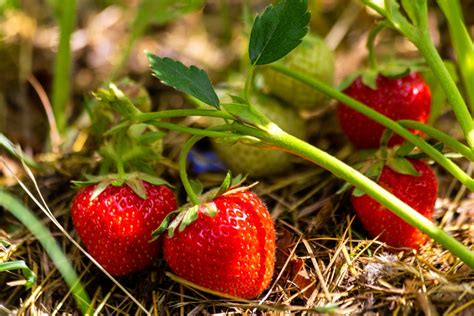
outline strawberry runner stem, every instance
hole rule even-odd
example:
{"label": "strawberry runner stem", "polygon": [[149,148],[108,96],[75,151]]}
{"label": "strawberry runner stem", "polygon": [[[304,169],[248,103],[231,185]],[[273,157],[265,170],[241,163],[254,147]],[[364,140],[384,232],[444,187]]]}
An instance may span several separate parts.
{"label": "strawberry runner stem", "polygon": [[231,136],[234,134],[222,132],[220,131],[228,131],[231,129],[231,125],[220,125],[203,130],[199,130],[203,133],[195,134],[187,140],[180,152],[178,163],[180,176],[181,181],[190,200],[194,205],[198,205],[202,203],[198,196],[194,190],[189,180],[187,173],[187,157],[189,152],[194,145],[200,140],[205,137],[220,137],[222,138]]}
{"label": "strawberry runner stem", "polygon": [[443,12],[446,18],[451,40],[456,56],[457,62],[459,65],[458,70],[460,71],[464,84],[467,102],[471,108],[471,114],[474,115],[474,68],[472,65],[474,61],[474,46],[468,30],[464,22],[461,6],[459,0],[438,0],[436,1]]}
{"label": "strawberry runner stem", "polygon": [[249,101],[250,91],[251,93],[252,84],[256,66],[257,65],[251,65],[249,66],[247,75],[245,83],[244,92],[244,97],[246,101]]}
{"label": "strawberry runner stem", "polygon": [[282,131],[278,131],[274,129],[270,132],[266,132],[237,123],[233,125],[235,131],[242,134],[251,135],[274,145],[285,151],[295,154],[316,164],[331,172],[336,176],[348,182],[364,192],[386,207],[402,219],[429,236],[442,245],[470,267],[474,269],[474,253],[441,229],[428,219],[376,183],[359,172],[331,155],[303,141]]}
{"label": "strawberry runner stem", "polygon": [[197,136],[196,135],[188,139],[184,145],[180,153],[179,158],[179,170],[181,181],[184,187],[189,199],[193,205],[197,205],[202,204],[200,200],[193,188],[190,182],[186,171],[187,159],[188,154],[190,150],[199,140],[203,138],[203,136]]}
{"label": "strawberry runner stem", "polygon": [[348,96],[332,87],[298,72],[287,68],[277,63],[268,66],[278,71],[287,75],[292,78],[299,80],[305,83],[309,86],[343,103],[349,107],[361,113],[393,131],[411,143],[417,146],[444,168],[462,183],[472,191],[474,191],[474,179],[467,175],[462,169],[441,153],[435,148],[419,137],[415,135],[395,121],[383,115],[364,104]]}
{"label": "strawberry runner stem", "polygon": [[225,119],[233,120],[233,116],[227,113],[218,110],[212,109],[182,109],[178,110],[168,110],[156,112],[143,113],[135,114],[132,119],[136,122],[142,122],[154,120],[158,119],[171,118],[192,116],[196,116],[217,117]]}
{"label": "strawberry runner stem", "polygon": [[430,37],[429,33],[423,32],[418,41],[414,43],[418,48],[425,58],[428,64],[437,78],[447,97],[452,107],[456,117],[464,133],[467,143],[474,153],[474,121],[462,96],[456,84],[447,69],[435,47]]}

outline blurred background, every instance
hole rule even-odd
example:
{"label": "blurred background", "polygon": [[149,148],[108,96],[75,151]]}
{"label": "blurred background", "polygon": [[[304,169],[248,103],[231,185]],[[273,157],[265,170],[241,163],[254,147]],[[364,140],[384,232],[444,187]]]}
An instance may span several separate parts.
{"label": "blurred background", "polygon": [[[143,50],[181,60],[186,64],[194,64],[205,69],[215,83],[224,79],[229,72],[239,70],[240,57],[245,56],[248,28],[255,13],[261,10],[270,2],[261,0],[251,1],[236,0],[144,1],[109,1],[67,0],[63,1],[45,0],[0,0],[0,131],[32,153],[42,152],[48,142],[49,126],[47,116],[49,110],[45,100],[49,99],[56,113],[61,112],[57,126],[62,137],[66,137],[66,127],[81,123],[77,121],[83,111],[90,93],[105,82],[127,76],[143,84],[152,93],[154,109],[165,103],[178,107],[184,102],[181,97],[161,86],[158,81],[151,77]],[[311,31],[324,37],[328,45],[336,51],[336,83],[364,62],[367,54],[365,46],[368,29],[374,22],[375,14],[364,9],[358,1],[340,0],[310,0],[311,20]],[[378,54],[395,54],[407,56],[416,54],[412,45],[401,37],[384,30],[384,35],[377,38]],[[452,57],[444,19],[437,9],[433,8],[430,13],[433,36],[444,57]],[[474,1],[463,0],[463,12],[474,12]],[[465,17],[472,30],[474,15],[466,13]],[[68,36],[70,36],[70,55],[67,49]]]}

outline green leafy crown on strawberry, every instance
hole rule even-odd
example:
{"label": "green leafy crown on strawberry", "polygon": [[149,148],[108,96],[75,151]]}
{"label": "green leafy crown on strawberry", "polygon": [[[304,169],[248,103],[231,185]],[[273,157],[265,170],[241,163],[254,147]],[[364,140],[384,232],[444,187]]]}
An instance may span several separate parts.
{"label": "green leafy crown on strawberry", "polygon": [[162,147],[161,139],[164,134],[153,126],[133,122],[132,116],[141,112],[137,106],[145,110],[151,107],[143,89],[125,82],[120,85],[133,96],[137,107],[117,85],[111,84],[95,92],[96,104],[91,110],[92,122],[99,123],[93,131],[96,142],[100,143],[99,153],[101,157],[100,175],[87,175],[85,181],[73,181],[80,189],[72,201],[71,216],[76,231],[90,254],[108,273],[118,276],[134,272],[145,268],[151,264],[161,250],[162,239],[151,242],[153,230],[178,206],[170,184],[156,175],[153,167],[160,158]]}

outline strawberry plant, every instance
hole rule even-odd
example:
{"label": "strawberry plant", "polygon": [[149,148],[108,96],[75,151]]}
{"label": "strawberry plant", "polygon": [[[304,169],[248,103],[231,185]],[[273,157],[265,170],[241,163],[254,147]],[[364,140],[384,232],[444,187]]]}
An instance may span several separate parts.
{"label": "strawberry plant", "polygon": [[[95,54],[88,53],[92,35],[74,1],[55,6],[61,19],[59,49],[52,83],[52,108],[37,81],[37,69],[26,63],[36,44],[21,41],[19,78],[32,84],[50,119],[52,154],[37,156],[36,162],[21,153],[0,133],[0,146],[24,163],[26,173],[37,190],[32,194],[20,175],[6,176],[7,183],[18,183],[52,223],[45,229],[7,190],[0,189],[0,206],[11,212],[28,230],[18,230],[14,217],[3,216],[0,230],[0,252],[26,260],[0,263],[0,270],[23,269],[26,281],[1,271],[1,279],[10,287],[25,284],[0,298],[10,306],[18,299],[20,308],[5,307],[6,313],[68,313],[66,306],[75,298],[82,314],[133,313],[135,306],[145,313],[276,310],[278,312],[363,313],[381,309],[410,314],[417,301],[426,310],[447,308],[446,313],[462,312],[470,306],[464,292],[474,266],[467,219],[473,189],[472,162],[474,162],[474,58],[471,29],[464,24],[459,1],[360,0],[364,5],[313,1],[311,25],[333,47],[345,36],[336,61],[322,41],[309,34],[308,0],[277,0],[253,19],[249,7],[242,8],[248,28],[249,49],[240,60],[239,75],[245,78],[226,96],[219,95],[205,71],[162,55],[187,58],[184,47],[233,62],[239,43],[216,50],[215,24],[234,30],[228,18],[241,1],[211,3],[201,12],[180,23],[160,25],[183,12],[194,10],[202,1],[138,1],[134,20],[105,9],[100,21],[132,21],[128,44],[109,78],[115,78],[127,68],[135,79],[147,57],[153,75],[162,82],[152,89],[152,100],[142,88],[132,82],[105,83],[86,108],[92,117],[90,128],[80,110],[67,108],[70,86],[76,90],[95,85],[99,74],[86,65],[110,65],[109,42],[94,39]],[[332,86],[334,65],[338,74],[360,56],[360,34],[368,34],[369,67],[337,87]],[[220,165],[207,168],[218,152],[232,172],[262,178],[263,184],[253,189],[228,174],[219,188],[210,189],[222,177]],[[375,65],[377,35],[397,40],[380,42],[380,54],[419,56],[388,70]],[[66,182],[84,172],[83,167],[93,174],[75,183],[80,187],[68,212],[60,212],[71,200]],[[81,262],[77,248],[108,277],[103,286]],[[28,89],[21,88],[21,97],[1,92],[0,101],[21,105],[29,100]],[[149,47],[144,59],[127,62],[135,43]],[[190,163],[197,142],[205,148],[203,167]],[[463,291],[448,303],[435,301],[447,292]],[[159,176],[179,177],[176,197],[173,188]],[[80,29],[75,33],[73,56],[69,47],[77,12]],[[277,104],[254,90],[262,90],[289,104]],[[443,61],[434,43],[440,30],[440,51],[453,61]],[[292,155],[308,161],[291,171]],[[338,107],[313,111],[326,100]],[[118,280],[114,276],[123,276],[155,265],[159,270],[149,269]],[[336,117],[352,146],[345,146]],[[369,17],[377,21],[370,32],[364,28]],[[47,229],[58,228],[63,236],[44,233]],[[305,117],[311,144],[304,139]],[[78,75],[70,78],[72,58]],[[189,99],[197,108],[180,108]],[[189,166],[200,181],[187,177]],[[54,277],[61,274],[70,291]],[[41,66],[39,81],[49,77]],[[0,31],[10,30],[1,17]],[[85,290],[96,290],[91,301]],[[199,42],[191,34],[199,28]],[[4,248],[3,239],[16,247]],[[73,267],[84,270],[77,277]],[[374,298],[361,300],[365,292]],[[151,22],[161,27],[146,29]],[[338,19],[332,26],[325,19]],[[433,89],[431,94],[422,76]]]}
{"label": "strawberry plant", "polygon": [[[379,112],[318,80],[274,62],[282,58],[297,46],[308,31],[309,14],[307,10],[307,1],[282,1],[276,5],[268,7],[263,13],[256,18],[250,35],[249,50],[250,63],[245,86],[241,96],[235,98],[229,103],[221,103],[204,71],[194,66],[188,67],[177,61],[147,53],[153,74],[164,83],[192,96],[216,109],[177,110],[131,115],[135,122],[153,122],[156,126],[203,136],[241,140],[251,137],[259,143],[296,154],[324,168],[353,185],[408,223],[443,245],[470,266],[474,268],[474,257],[472,252],[414,209],[384,188],[328,153],[313,146],[285,132],[253,106],[250,98],[254,73],[257,66],[264,65],[304,83],[311,87],[332,97],[389,129],[420,149],[438,163],[470,189],[474,190],[474,180],[459,167],[434,147],[405,128],[406,122],[399,123]],[[434,134],[432,129],[421,123],[415,128],[433,137],[438,137],[454,149],[462,148],[463,152],[472,153],[474,124],[463,99],[430,40],[427,30],[427,1],[402,2],[410,20],[401,15],[396,1],[386,1],[384,8],[367,1],[368,5],[376,10],[384,19],[382,23],[383,27],[391,27],[403,33],[418,46],[434,74],[446,81],[443,85],[466,137],[467,146],[436,130]],[[227,123],[204,130],[196,128],[177,126],[160,120],[164,118],[196,115],[220,117],[225,119]],[[188,194],[193,195],[190,185],[186,185]],[[198,206],[199,199],[190,199]],[[409,126],[418,122],[408,121]],[[286,21],[293,21],[289,25]]]}
{"label": "strawberry plant", "polygon": [[[99,151],[102,158],[99,176],[88,176],[86,181],[76,181],[75,183],[83,187],[77,194],[72,202],[71,215],[75,229],[88,251],[97,262],[112,275],[123,275],[140,270],[150,265],[160,252],[161,241],[150,242],[152,232],[177,206],[174,194],[167,186],[166,182],[156,176],[153,167],[161,154],[161,139],[163,134],[154,127],[143,124],[129,124],[110,131],[115,122],[128,117],[133,113],[141,113],[137,106],[146,107],[147,100],[136,105],[117,87],[112,84],[108,88],[100,89],[96,94],[98,104],[92,110],[92,116],[95,121],[95,135],[101,134]],[[125,85],[124,88],[132,89],[134,85]]]}

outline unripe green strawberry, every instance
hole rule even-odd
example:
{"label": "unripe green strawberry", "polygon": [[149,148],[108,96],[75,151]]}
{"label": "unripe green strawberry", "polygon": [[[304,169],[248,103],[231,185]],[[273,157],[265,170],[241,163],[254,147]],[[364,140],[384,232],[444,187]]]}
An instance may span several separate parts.
{"label": "unripe green strawberry", "polygon": [[[291,166],[292,155],[288,153],[269,148],[257,147],[241,143],[229,144],[223,143],[216,139],[212,139],[213,147],[219,156],[230,170],[235,174],[247,174],[252,177],[262,177],[274,175],[288,170]],[[272,121],[285,131],[299,138],[304,138],[306,129],[304,121],[293,108],[281,104],[276,100],[270,97],[259,94],[252,97],[252,104]]]}
{"label": "unripe green strawberry", "polygon": [[[308,34],[299,46],[286,56],[279,61],[286,67],[304,74],[328,84],[332,85],[334,77],[334,58],[333,53],[321,38],[314,35]],[[325,99],[325,95],[313,89],[307,85],[301,82],[291,78],[268,67],[262,67],[262,73],[264,81],[264,91],[276,96],[297,108],[302,109],[313,109],[324,103]]]}

